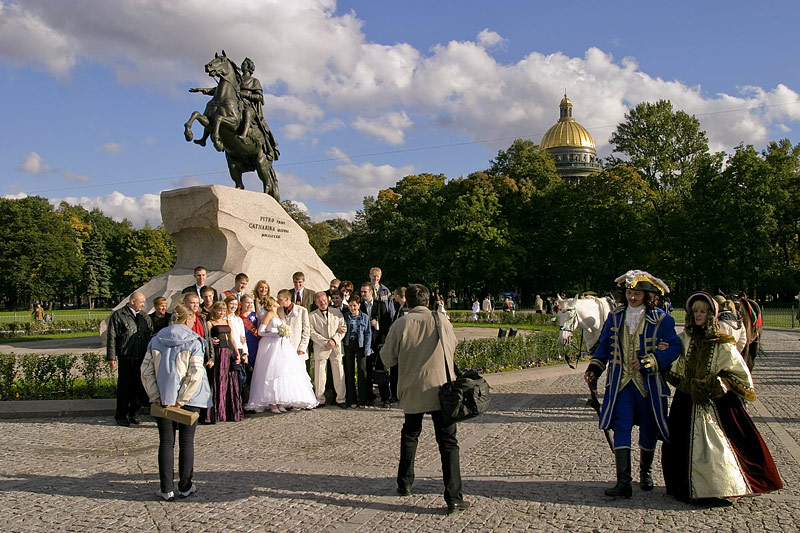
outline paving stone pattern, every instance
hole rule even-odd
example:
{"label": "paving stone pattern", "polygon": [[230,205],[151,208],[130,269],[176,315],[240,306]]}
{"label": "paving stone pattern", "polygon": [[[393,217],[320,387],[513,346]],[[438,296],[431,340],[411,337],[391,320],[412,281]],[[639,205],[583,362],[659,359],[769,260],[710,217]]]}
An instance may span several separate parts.
{"label": "paving stone pattern", "polygon": [[440,462],[430,421],[425,422],[417,458],[417,477],[412,496],[403,498],[394,494],[402,412],[398,409],[343,410],[336,408],[252,416],[241,422],[198,427],[196,443],[195,479],[200,491],[187,500],[170,503],[157,500],[157,431],[151,418],[140,427],[120,428],[105,418],[20,419],[0,422],[0,507],[3,517],[0,532],[79,531],[195,532],[242,531],[426,532],[431,531],[797,531],[800,520],[800,376],[797,362],[800,346],[797,332],[767,331],[764,356],[757,362],[755,377],[759,400],[748,407],[777,462],[787,488],[776,493],[741,499],[726,507],[689,506],[666,496],[659,467],[655,471],[656,490],[647,494],[635,489],[631,500],[614,500],[601,494],[614,477],[613,457],[589,407],[581,370],[545,368],[489,376],[494,395],[492,412],[458,426],[465,494],[474,507],[450,518],[444,512]]}

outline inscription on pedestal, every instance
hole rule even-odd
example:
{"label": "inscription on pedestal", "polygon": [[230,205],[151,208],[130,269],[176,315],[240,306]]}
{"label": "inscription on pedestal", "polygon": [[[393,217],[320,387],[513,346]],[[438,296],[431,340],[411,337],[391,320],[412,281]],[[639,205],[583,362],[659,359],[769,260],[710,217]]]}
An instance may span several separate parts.
{"label": "inscription on pedestal", "polygon": [[289,230],[285,226],[287,221],[271,216],[261,216],[258,222],[250,222],[248,228],[261,231],[261,238],[267,238],[280,239],[282,234],[288,234]]}

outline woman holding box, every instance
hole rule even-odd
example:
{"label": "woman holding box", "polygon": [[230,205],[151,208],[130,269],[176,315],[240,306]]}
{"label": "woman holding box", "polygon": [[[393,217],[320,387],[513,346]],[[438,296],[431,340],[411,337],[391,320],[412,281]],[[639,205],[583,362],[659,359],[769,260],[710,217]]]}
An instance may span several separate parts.
{"label": "woman holding box", "polygon": [[[201,338],[191,330],[197,317],[189,308],[179,304],[173,310],[170,325],[163,329],[150,341],[141,368],[142,382],[151,402],[164,406],[178,406],[187,411],[198,412],[203,408],[212,407],[210,387],[204,365],[204,347]],[[194,437],[196,425],[179,424],[166,418],[156,418],[159,434],[159,447],[158,458],[160,481],[158,496],[167,501],[174,501],[174,445],[176,428],[179,433],[179,473],[178,496],[184,498],[196,492],[196,486],[192,483],[194,454]]]}

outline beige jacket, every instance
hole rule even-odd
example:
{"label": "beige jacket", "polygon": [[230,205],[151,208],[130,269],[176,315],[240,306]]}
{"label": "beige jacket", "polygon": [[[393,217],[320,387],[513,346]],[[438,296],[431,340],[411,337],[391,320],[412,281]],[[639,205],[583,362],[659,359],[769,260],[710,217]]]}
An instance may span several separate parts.
{"label": "beige jacket", "polygon": [[[317,309],[311,313],[309,317],[310,327],[310,336],[311,340],[314,344],[314,358],[320,360],[342,357],[342,349],[341,342],[345,334],[339,332],[339,328],[345,324],[343,316],[337,309],[328,306],[328,316],[327,321],[324,317],[321,310]],[[336,342],[336,346],[332,349],[328,349],[326,346],[328,339],[332,339]]]}
{"label": "beige jacket", "polygon": [[286,315],[282,307],[278,309],[278,315],[281,320],[285,321],[290,328],[291,333],[289,338],[295,349],[304,353],[299,355],[303,361],[308,359],[308,346],[310,338],[310,332],[309,315],[308,310],[300,305],[295,304],[290,313]]}
{"label": "beige jacket", "polygon": [[[409,310],[391,326],[380,354],[386,368],[398,364],[398,396],[405,413],[433,412],[441,409],[438,397],[439,387],[447,381],[445,369],[445,358],[439,338],[435,330],[435,322],[432,312],[424,306],[418,306]],[[453,357],[457,342],[453,327],[444,314],[439,313],[442,340],[447,354],[447,363],[451,378],[455,379]]]}

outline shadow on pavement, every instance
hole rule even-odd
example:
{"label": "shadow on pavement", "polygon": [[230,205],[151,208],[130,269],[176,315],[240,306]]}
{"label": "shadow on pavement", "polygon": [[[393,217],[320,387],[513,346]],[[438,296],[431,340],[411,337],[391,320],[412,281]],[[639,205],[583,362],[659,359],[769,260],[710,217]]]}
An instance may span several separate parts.
{"label": "shadow on pavement", "polygon": [[[237,471],[211,472],[195,471],[195,479],[199,491],[186,502],[211,503],[242,500],[253,497],[263,497],[294,500],[303,499],[326,505],[420,514],[439,514],[443,512],[444,500],[441,508],[415,504],[415,495],[441,495],[443,490],[441,478],[419,478],[412,489],[413,496],[402,498],[394,494],[395,479],[387,477],[365,477],[264,471]],[[616,507],[639,509],[684,510],[695,508],[674,500],[660,490],[645,494],[635,489],[633,498],[616,500],[602,495],[602,490],[609,483],[554,481],[529,481],[470,479],[465,481],[465,497],[478,496],[491,499],[504,498],[514,500],[577,506]],[[144,480],[141,475],[109,473],[100,473],[86,478],[32,474],[11,475],[4,479],[0,492],[28,492],[45,495],[57,495],[128,501],[153,501],[158,487],[158,475],[148,474]],[[366,496],[372,498],[356,499],[348,496]]]}

